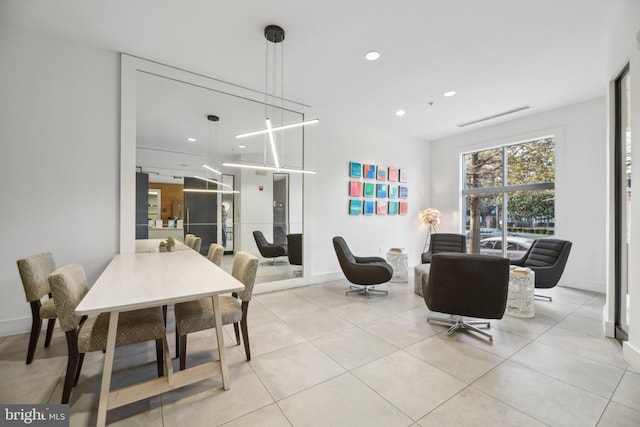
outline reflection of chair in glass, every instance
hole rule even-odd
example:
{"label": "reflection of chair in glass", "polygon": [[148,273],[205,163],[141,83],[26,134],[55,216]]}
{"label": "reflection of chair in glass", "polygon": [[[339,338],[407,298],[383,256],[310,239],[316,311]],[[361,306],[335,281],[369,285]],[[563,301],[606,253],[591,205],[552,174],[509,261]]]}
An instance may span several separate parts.
{"label": "reflection of chair in glass", "polygon": [[441,318],[429,316],[427,321],[450,326],[447,335],[451,335],[458,330],[470,330],[486,336],[493,342],[492,336],[473,325],[482,325],[486,328],[490,328],[490,321],[464,321],[463,316],[473,317],[485,319],[502,319],[506,308],[509,277],[509,260],[505,258],[487,255],[474,254],[440,253],[432,256],[429,277],[423,276],[423,291],[424,299],[429,310],[437,312],[450,314],[451,318]]}
{"label": "reflection of chair in glass", "polygon": [[[535,272],[535,288],[551,288],[556,286],[560,279],[566,265],[572,244],[570,241],[555,239],[537,239],[531,246],[527,252],[522,258],[510,261],[512,265],[528,267]],[[536,297],[546,299],[552,302],[552,298],[548,296],[535,294]]]}
{"label": "reflection of chair in glass", "polygon": [[466,246],[466,238],[463,234],[445,233],[435,233],[431,235],[429,249],[429,250],[421,255],[422,264],[426,264],[430,263],[433,254],[446,252],[461,253],[465,253],[467,249]]}
{"label": "reflection of chair in glass", "polygon": [[[302,266],[302,234],[288,234],[287,237],[288,255],[289,263],[292,265]],[[294,270],[294,275],[302,275],[302,270]]]}
{"label": "reflection of chair in glass", "polygon": [[[240,343],[240,326],[242,333],[247,361],[251,360],[247,323],[248,306],[251,299],[258,265],[258,259],[252,255],[243,252],[239,252],[235,254],[232,270],[232,276],[237,279],[245,285],[245,289],[229,296],[220,296],[221,317],[223,325],[233,324],[238,346]],[[211,297],[198,300],[175,304],[174,310],[177,334],[179,338],[180,369],[184,370],[186,366],[186,356],[187,334],[216,327]]]}
{"label": "reflection of chair in glass", "polygon": [[275,266],[275,258],[287,255],[287,249],[286,245],[276,244],[269,243],[266,239],[261,231],[256,230],[252,232],[259,251],[262,257],[267,258],[273,258],[273,263]]}
{"label": "reflection of chair in glass", "polygon": [[391,279],[393,272],[392,268],[382,257],[361,257],[353,255],[342,237],[338,236],[333,238],[334,248],[341,268],[348,281],[357,286],[350,285],[350,288],[356,288],[345,292],[347,295],[354,292],[366,295],[370,297],[372,293],[389,294],[386,291],[374,289],[374,285],[387,282]]}
{"label": "reflection of chair in glass", "polygon": [[[56,308],[53,300],[51,297],[51,289],[48,281],[48,277],[56,268],[54,259],[52,253],[43,253],[24,259],[17,260],[17,264],[27,300],[30,303],[32,315],[32,324],[26,362],[26,364],[31,364],[34,356],[42,325],[42,319],[48,319],[47,331],[44,346],[49,347],[57,316]],[[41,300],[46,294],[48,299]]]}
{"label": "reflection of chair in glass", "polygon": [[215,243],[211,243],[209,248],[207,257],[210,261],[219,266],[221,265],[222,257],[224,253],[224,247]]}
{"label": "reflection of chair in glass", "polygon": [[[66,334],[68,353],[68,361],[62,396],[62,403],[66,405],[69,401],[72,385],[77,385],[85,353],[96,351],[105,350],[107,341],[110,313],[102,313],[95,317],[77,316],[74,311],[76,307],[89,290],[83,267],[78,264],[70,264],[55,271],[49,276],[49,280],[58,314],[61,328]],[[162,309],[157,307],[119,313],[116,338],[116,346],[120,346],[154,340],[156,344],[156,352],[158,376],[163,376],[163,340],[165,336],[165,330]]]}

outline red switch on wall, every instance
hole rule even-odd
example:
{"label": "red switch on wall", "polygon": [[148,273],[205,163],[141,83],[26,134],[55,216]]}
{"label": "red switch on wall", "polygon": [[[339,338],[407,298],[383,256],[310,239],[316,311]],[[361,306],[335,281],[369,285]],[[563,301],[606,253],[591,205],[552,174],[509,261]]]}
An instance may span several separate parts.
{"label": "red switch on wall", "polygon": [[259,191],[263,191],[264,187],[263,186],[259,186]]}

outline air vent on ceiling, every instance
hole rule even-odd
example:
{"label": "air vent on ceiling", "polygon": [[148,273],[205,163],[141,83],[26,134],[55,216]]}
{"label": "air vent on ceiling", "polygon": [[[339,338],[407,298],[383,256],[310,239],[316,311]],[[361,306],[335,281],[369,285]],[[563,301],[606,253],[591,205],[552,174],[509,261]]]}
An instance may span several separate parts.
{"label": "air vent on ceiling", "polygon": [[510,114],[525,110],[530,108],[530,106],[526,105],[528,106],[523,106],[503,112],[475,120],[459,124],[458,127],[463,127],[478,123],[489,120],[504,116]]}

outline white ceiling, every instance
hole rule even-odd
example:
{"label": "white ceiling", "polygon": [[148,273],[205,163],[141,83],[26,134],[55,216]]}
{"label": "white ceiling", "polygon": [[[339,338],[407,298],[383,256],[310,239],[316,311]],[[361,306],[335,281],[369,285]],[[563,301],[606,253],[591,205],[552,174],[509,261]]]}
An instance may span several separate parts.
{"label": "white ceiling", "polygon": [[[605,69],[608,41],[618,3],[614,0],[377,0],[323,0],[314,2],[297,0],[245,1],[183,0],[108,0],[1,0],[0,19],[39,32],[119,52],[124,52],[259,90],[264,90],[264,26],[274,23],[285,28],[285,97],[311,106],[313,113],[328,127],[333,117],[403,137],[431,140],[604,95],[608,78]],[[526,105],[531,109],[461,129],[458,124]],[[369,62],[362,57],[369,50],[380,50],[381,60]],[[455,89],[457,96],[445,99],[443,92]],[[401,108],[408,114],[396,118],[395,111]]]}

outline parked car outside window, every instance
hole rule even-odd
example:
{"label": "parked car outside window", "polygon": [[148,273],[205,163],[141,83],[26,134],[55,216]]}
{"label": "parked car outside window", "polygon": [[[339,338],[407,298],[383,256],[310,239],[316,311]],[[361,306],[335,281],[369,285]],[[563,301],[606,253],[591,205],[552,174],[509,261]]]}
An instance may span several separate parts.
{"label": "parked car outside window", "polygon": [[[507,237],[507,258],[512,259],[518,259],[525,255],[534,240],[525,238],[515,237]],[[502,256],[502,237],[490,237],[480,240],[480,253],[489,255]]]}

